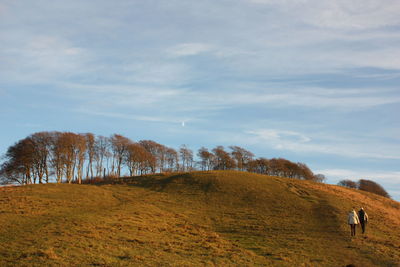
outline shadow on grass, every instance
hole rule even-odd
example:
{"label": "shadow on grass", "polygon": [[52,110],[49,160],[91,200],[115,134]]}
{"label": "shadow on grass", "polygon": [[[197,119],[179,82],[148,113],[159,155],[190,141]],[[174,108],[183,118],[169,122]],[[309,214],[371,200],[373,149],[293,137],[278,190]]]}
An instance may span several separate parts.
{"label": "shadow on grass", "polygon": [[208,193],[215,192],[219,191],[220,187],[218,179],[213,175],[208,173],[204,173],[200,176],[189,173],[177,173],[173,174],[162,174],[148,175],[128,177],[123,177],[115,179],[107,179],[99,181],[92,183],[92,184],[101,186],[113,184],[118,184],[139,187],[148,189],[159,192],[163,192],[168,190],[168,188],[175,190],[180,187],[175,186],[177,185],[184,185],[192,189],[203,191],[204,193]]}

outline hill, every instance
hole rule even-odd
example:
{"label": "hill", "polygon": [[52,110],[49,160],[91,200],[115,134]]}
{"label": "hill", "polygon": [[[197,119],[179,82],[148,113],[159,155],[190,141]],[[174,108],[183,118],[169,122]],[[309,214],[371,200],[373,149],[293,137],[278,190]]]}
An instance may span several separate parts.
{"label": "hill", "polygon": [[[0,188],[0,266],[203,266],[344,266],[351,263],[357,266],[400,266],[400,203],[370,193],[329,185],[306,181],[230,171],[212,171],[125,178],[114,184],[88,185],[50,184]],[[364,237],[358,232],[356,238],[351,238],[346,220],[347,213],[353,206],[365,208],[371,220]]]}

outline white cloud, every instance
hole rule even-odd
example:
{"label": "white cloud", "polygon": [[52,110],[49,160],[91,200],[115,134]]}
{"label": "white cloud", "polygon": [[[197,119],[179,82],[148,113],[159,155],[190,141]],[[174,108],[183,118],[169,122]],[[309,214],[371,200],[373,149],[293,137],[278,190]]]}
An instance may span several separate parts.
{"label": "white cloud", "polygon": [[[400,102],[400,97],[392,96],[390,90],[384,91],[387,96],[381,96],[383,91],[376,89],[365,90],[361,89],[326,89],[322,88],[296,89],[268,89],[262,90],[255,88],[247,92],[236,89],[229,92],[214,89],[200,90],[195,90],[188,88],[165,87],[160,84],[151,85],[129,84],[101,84],[57,83],[57,87],[62,91],[63,95],[79,101],[77,104],[98,112],[107,110],[107,113],[119,113],[123,108],[127,113],[144,114],[157,117],[161,114],[178,118],[186,115],[192,119],[208,119],[219,114],[226,116],[225,112],[234,108],[248,107],[255,108],[267,105],[268,109],[298,107],[305,107],[311,110],[325,108],[342,114],[350,111],[367,108],[374,106]],[[252,134],[264,139],[276,140],[279,148],[294,151],[310,151],[334,154],[343,154],[353,156],[371,157],[369,151],[362,150],[362,145],[350,152],[347,146],[353,147],[357,145],[345,143],[341,145],[328,146],[318,143],[311,142],[310,136],[289,130],[280,130],[276,132],[270,129],[253,130]],[[380,152],[375,154],[375,157],[385,157],[389,158],[398,157],[394,152],[384,155]],[[329,137],[330,142],[337,141],[343,142],[344,138],[337,140]],[[257,121],[261,118],[253,118]]]}
{"label": "white cloud", "polygon": [[206,103],[208,106],[213,105],[222,108],[243,105],[267,104],[271,107],[296,106],[312,108],[326,108],[335,109],[343,111],[347,111],[367,108],[389,104],[400,103],[400,96],[395,95],[395,90],[386,89],[359,89],[355,88],[343,89],[336,89],[316,87],[295,89],[289,89],[269,88],[262,88],[263,85],[259,85],[259,88],[243,90],[231,90],[228,94],[224,91],[216,92],[212,94],[199,92],[195,94],[195,100]]}
{"label": "white cloud", "polygon": [[174,46],[168,49],[168,53],[173,56],[179,57],[188,56],[192,56],[200,54],[212,50],[213,47],[211,45],[203,43],[185,43]]}
{"label": "white cloud", "polygon": [[363,29],[374,28],[398,25],[400,23],[400,19],[398,15],[400,11],[400,3],[395,0],[387,0],[383,3],[379,0],[355,0],[351,1],[341,0],[329,1],[307,0],[250,0],[250,2],[272,6],[276,7],[287,15],[291,15],[302,21],[309,23],[316,26],[337,29]]}
{"label": "white cloud", "polygon": [[154,109],[154,105],[160,105],[163,103],[168,103],[184,95],[186,91],[183,89],[175,89],[166,87],[154,86],[123,85],[105,84],[101,85],[80,84],[74,83],[60,83],[59,86],[65,91],[70,91],[70,97],[77,99],[87,100],[87,103],[91,103],[95,109],[98,106],[105,106],[117,108],[126,108],[130,107],[135,108],[144,108],[146,107]]}
{"label": "white cloud", "polygon": [[[165,123],[182,130],[181,122],[192,121],[185,130],[193,129],[192,143],[202,138],[225,144],[231,142],[285,154],[298,153],[299,157],[315,157],[313,162],[318,162],[321,155],[349,160],[374,159],[377,165],[400,159],[399,139],[398,120],[395,115],[396,105],[400,104],[399,88],[396,83],[399,73],[373,69],[379,68],[400,70],[400,37],[398,29],[400,25],[400,2],[396,0],[336,0],[330,1],[308,0],[257,0],[227,1],[135,1],[123,0],[116,2],[98,0],[95,5],[89,1],[1,1],[0,86],[6,88],[6,97],[1,98],[4,110],[18,109],[18,116],[4,112],[0,116],[15,118],[22,116],[31,122],[38,116],[54,125],[46,115],[50,105],[55,105],[54,112],[71,112],[71,123],[64,127],[86,127],[78,117],[82,114],[93,115],[88,123],[95,129],[105,121],[113,120],[121,121],[120,128],[125,130],[128,125],[145,125],[136,129],[142,134],[151,123]],[[12,129],[18,119],[9,119],[8,129]],[[382,88],[366,85],[368,80],[377,85],[382,80]],[[178,133],[174,137],[179,143],[184,137]],[[369,117],[376,118],[382,114],[382,120],[370,121]],[[38,103],[33,110],[26,102]],[[7,99],[19,99],[17,104]],[[336,162],[332,162],[332,167],[339,167]]]}
{"label": "white cloud", "polygon": [[[336,49],[332,49],[329,54],[320,54],[322,60],[326,62],[332,62],[338,67],[345,67],[349,68],[354,67],[354,68],[361,67],[371,67],[387,69],[400,69],[400,60],[398,56],[400,53],[400,49],[397,47],[381,47],[370,50],[366,50],[342,49],[344,48]],[[369,42],[366,39],[365,42]]]}
{"label": "white cloud", "polygon": [[368,179],[387,184],[394,185],[398,185],[400,188],[400,171],[371,171],[361,170],[339,169],[320,169],[314,171],[318,173],[322,173],[327,176],[337,181],[344,179],[358,180],[361,179]]}
{"label": "white cloud", "polygon": [[183,63],[163,61],[164,60],[148,60],[140,63],[129,63],[122,66],[121,69],[122,72],[121,79],[127,83],[135,83],[158,84],[163,86],[168,85],[177,84],[181,84],[188,80],[192,78],[191,67]]}
{"label": "white cloud", "polygon": [[[315,24],[333,28],[358,29],[376,28],[396,25],[400,23],[400,20],[398,15],[400,11],[400,6],[398,1],[387,0],[383,5],[382,1],[376,0],[367,0],[369,1],[362,0],[350,1],[340,0],[338,1],[332,1],[324,2],[321,4],[319,9],[311,13],[315,15],[315,17],[310,19],[310,22]],[[322,3],[321,1],[313,1],[312,5],[317,2]],[[311,15],[310,11],[307,15]]]}
{"label": "white cloud", "polygon": [[311,138],[300,133],[292,131],[281,130],[271,129],[263,129],[261,130],[253,131],[249,131],[248,133],[256,135],[262,138],[262,139],[278,141],[279,140],[284,140],[292,142],[301,143],[306,143],[311,141]]}
{"label": "white cloud", "polygon": [[[176,2],[166,5],[160,4],[160,10],[167,11],[170,16],[166,19],[162,17],[156,18],[146,25],[146,12],[155,11],[146,9],[146,4],[137,8],[143,8],[144,17],[133,17],[128,23],[117,13],[129,14],[133,4],[126,2],[113,6],[104,1],[92,7],[89,18],[78,18],[82,28],[69,26],[68,22],[63,24],[62,30],[58,31],[58,26],[50,23],[54,20],[61,21],[78,20],[74,11],[81,11],[81,6],[89,10],[90,4],[74,2],[61,6],[53,3],[46,5],[46,10],[69,10],[72,15],[64,14],[58,19],[50,12],[43,16],[38,16],[36,10],[41,7],[39,3],[32,12],[23,8],[23,3],[14,6],[10,4],[10,15],[5,19],[15,25],[13,29],[1,29],[7,44],[0,45],[0,57],[8,80],[12,77],[17,81],[24,77],[28,80],[58,80],[67,76],[74,76],[84,75],[94,80],[98,77],[126,81],[164,84],[181,83],[198,78],[196,74],[207,72],[207,66],[200,67],[182,63],[187,56],[213,55],[211,64],[220,65],[222,77],[228,71],[239,77],[246,73],[251,77],[267,74],[291,74],[321,72],[331,72],[346,67],[375,67],[400,69],[400,49],[397,45],[400,37],[396,31],[348,30],[348,24],[351,30],[357,24],[367,28],[370,22],[379,25],[398,25],[400,22],[397,1],[388,0],[384,5],[377,1],[294,1],[252,0],[258,4],[269,4],[269,13],[256,11],[255,7],[243,1],[228,7],[224,5],[214,2],[176,4]],[[372,48],[360,50],[357,44],[365,45],[370,44]],[[170,36],[177,44],[173,46],[165,36]],[[195,28],[205,34],[199,35],[190,28]],[[304,27],[304,21],[317,27]],[[240,13],[249,14],[244,17],[235,18]],[[36,36],[35,32],[43,32],[42,36]],[[183,8],[187,9],[186,13],[180,14]],[[18,23],[19,16],[25,17]],[[213,12],[203,12],[210,8]],[[324,24],[328,28],[321,28]]]}
{"label": "white cloud", "polygon": [[18,35],[11,38],[21,38],[11,43],[15,46],[9,47],[3,46],[3,50],[0,52],[0,56],[7,64],[7,68],[4,67],[5,78],[9,80],[26,83],[44,82],[55,81],[72,73],[76,73],[82,69],[86,57],[85,50],[73,45],[68,41],[57,37],[45,35],[38,36],[24,37]]}
{"label": "white cloud", "polygon": [[138,114],[131,114],[128,112],[123,113],[107,111],[98,111],[90,109],[84,108],[80,108],[72,111],[90,115],[103,117],[123,119],[125,120],[142,121],[146,122],[167,123],[180,124],[184,121],[194,121],[196,120],[185,115],[179,116],[170,116],[166,115],[162,116],[142,115]]}
{"label": "white cloud", "polygon": [[[269,62],[275,67],[269,71],[287,73],[303,73],[332,71],[336,69],[355,67],[368,67],[400,69],[400,48],[396,45],[400,40],[397,28],[400,26],[400,1],[390,0],[384,2],[377,0],[361,0],[351,1],[341,0],[329,1],[307,0],[245,0],[254,4],[252,8],[264,10],[266,15],[259,18],[261,23],[267,30],[263,31],[256,26],[256,33],[266,32],[253,39],[249,39],[246,43],[247,46],[252,45],[252,50],[257,52],[257,58],[263,58],[265,62]],[[242,59],[249,65],[249,60]]]}
{"label": "white cloud", "polygon": [[310,88],[302,93],[302,89],[287,97],[285,104],[314,107],[333,108],[343,108],[354,109],[365,108],[382,105],[389,104],[400,103],[400,97],[394,96],[384,96],[373,94],[369,94],[367,89],[365,94],[362,90],[357,90],[360,92],[354,93],[350,92],[346,92],[346,90],[335,90],[327,89],[325,95],[325,89],[321,88]]}
{"label": "white cloud", "polygon": [[[353,158],[380,159],[400,160],[399,147],[392,144],[386,144],[376,140],[372,137],[360,140],[359,137],[345,136],[339,136],[338,132],[333,136],[315,133],[308,134],[292,131],[276,129],[257,129],[244,132],[249,135],[248,139],[252,139],[253,143],[274,148],[273,149],[302,153],[327,154]],[[368,146],[364,145],[368,142]],[[385,154],[381,152],[385,150]]]}

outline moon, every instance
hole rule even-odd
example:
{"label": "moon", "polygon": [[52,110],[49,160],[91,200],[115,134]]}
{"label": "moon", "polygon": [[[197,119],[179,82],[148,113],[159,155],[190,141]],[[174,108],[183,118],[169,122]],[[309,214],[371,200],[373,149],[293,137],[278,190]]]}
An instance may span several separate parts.
{"label": "moon", "polygon": [[182,121],[182,127],[185,127],[185,123],[186,122]]}

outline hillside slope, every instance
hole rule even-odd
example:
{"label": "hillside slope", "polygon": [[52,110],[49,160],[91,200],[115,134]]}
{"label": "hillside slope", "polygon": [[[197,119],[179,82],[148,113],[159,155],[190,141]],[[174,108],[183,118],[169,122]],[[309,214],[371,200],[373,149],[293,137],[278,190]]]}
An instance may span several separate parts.
{"label": "hillside slope", "polygon": [[[230,171],[215,171],[127,178],[122,182],[111,185],[78,185],[58,184],[38,185],[0,189],[0,266],[58,266],[62,265],[111,266],[236,266],[343,266],[352,263],[358,266],[400,266],[400,203],[376,195],[340,187],[297,180]],[[346,217],[348,210],[353,206],[365,208],[370,216],[370,223],[364,236],[359,233],[355,238],[350,238]]]}

